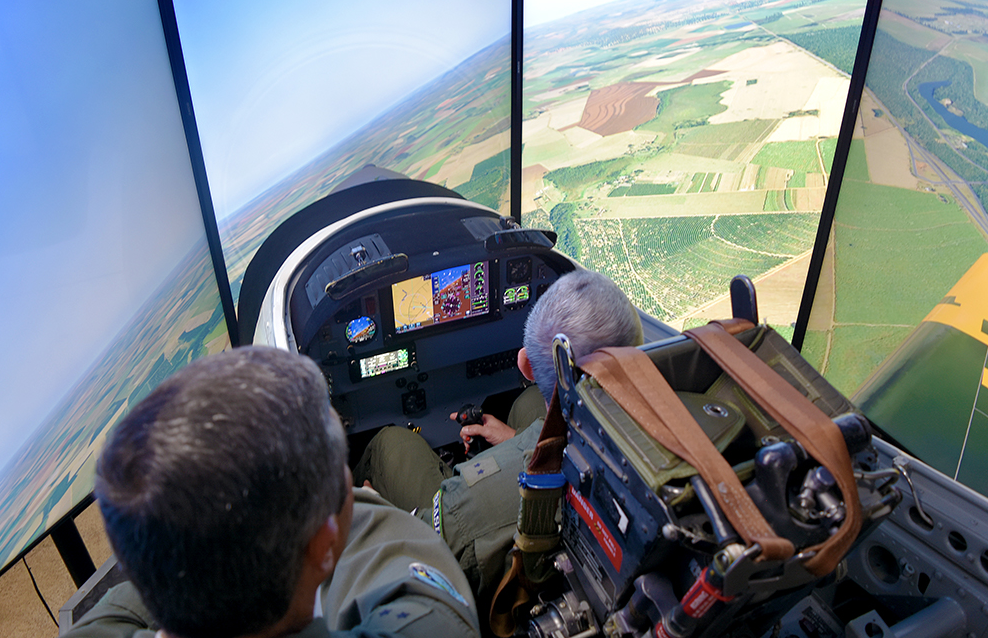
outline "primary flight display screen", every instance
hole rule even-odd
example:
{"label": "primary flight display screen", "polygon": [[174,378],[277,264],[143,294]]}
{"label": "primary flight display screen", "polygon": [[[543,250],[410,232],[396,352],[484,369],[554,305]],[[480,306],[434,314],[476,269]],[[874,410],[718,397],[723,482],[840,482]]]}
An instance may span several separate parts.
{"label": "primary flight display screen", "polygon": [[392,285],[395,330],[398,334],[430,326],[486,314],[490,308],[489,262],[483,261],[447,269],[396,283]]}

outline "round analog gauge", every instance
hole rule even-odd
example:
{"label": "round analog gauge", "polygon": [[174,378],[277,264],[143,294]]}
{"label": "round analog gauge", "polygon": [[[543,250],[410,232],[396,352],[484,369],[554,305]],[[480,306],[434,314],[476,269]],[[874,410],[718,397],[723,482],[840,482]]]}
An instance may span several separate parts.
{"label": "round analog gauge", "polygon": [[531,280],[532,274],[532,259],[529,257],[522,257],[511,260],[507,262],[507,279],[509,284],[516,284],[525,283]]}
{"label": "round analog gauge", "polygon": [[350,344],[363,343],[372,340],[376,334],[377,326],[372,318],[364,316],[353,320],[348,323],[346,329],[346,337]]}

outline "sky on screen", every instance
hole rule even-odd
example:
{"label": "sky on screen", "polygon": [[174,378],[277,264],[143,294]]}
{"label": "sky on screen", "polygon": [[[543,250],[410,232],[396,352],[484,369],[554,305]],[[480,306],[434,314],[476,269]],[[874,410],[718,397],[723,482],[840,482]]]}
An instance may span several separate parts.
{"label": "sky on screen", "polygon": [[5,335],[0,360],[4,380],[0,387],[0,471],[203,234],[204,232],[156,4],[153,0],[96,0],[82,4],[69,0],[51,0],[44,3],[18,3],[6,8],[0,24],[0,237],[0,334]]}
{"label": "sky on screen", "polygon": [[436,0],[426,3],[410,3],[405,0],[380,0],[372,4],[313,0],[273,3],[261,0],[237,4],[237,11],[196,0],[175,0],[177,17],[214,205],[219,219],[229,216],[253,198],[367,124],[417,89],[510,33],[511,1],[469,0]]}

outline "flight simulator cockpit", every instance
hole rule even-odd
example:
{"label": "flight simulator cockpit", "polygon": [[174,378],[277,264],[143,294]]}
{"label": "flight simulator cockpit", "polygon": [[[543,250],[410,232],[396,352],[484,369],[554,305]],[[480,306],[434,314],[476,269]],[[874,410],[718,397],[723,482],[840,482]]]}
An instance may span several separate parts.
{"label": "flight simulator cockpit", "polygon": [[[351,463],[378,430],[390,425],[416,431],[451,467],[466,457],[453,414],[470,405],[502,419],[527,383],[515,364],[529,312],[558,277],[582,266],[608,274],[641,309],[647,357],[720,452],[768,525],[794,542],[797,557],[766,566],[720,502],[718,482],[679,474],[680,462],[593,376],[557,347],[567,442],[559,471],[559,548],[546,556],[557,581],[543,591],[515,635],[706,638],[988,636],[988,303],[988,228],[984,8],[968,2],[818,2],[604,3],[573,15],[585,3],[471,2],[455,6],[455,27],[439,19],[442,3],[393,2],[375,13],[338,3],[254,3],[235,19],[186,0],[28,9],[11,13],[6,82],[18,134],[5,145],[1,193],[9,195],[5,281],[10,307],[36,310],[8,314],[5,333],[32,336],[9,343],[5,459],[0,465],[0,576],[46,536],[64,544],[91,498],[95,462],[112,426],[162,380],[189,361],[239,344],[269,344],[310,358],[320,366],[350,441]],[[763,295],[763,318],[737,338],[838,423],[861,504],[861,532],[828,575],[805,574],[798,563],[845,525],[854,501],[803,443],[784,432],[679,331],[729,317],[727,284],[737,272],[752,276]],[[85,550],[60,548],[78,587],[95,571]],[[74,340],[45,338],[62,330],[64,307],[74,307]],[[556,7],[539,23],[540,4]]]}
{"label": "flight simulator cockpit", "polygon": [[[331,194],[290,219],[263,245],[245,275],[241,304],[241,335],[248,341],[295,349],[319,362],[330,385],[333,403],[350,435],[392,424],[417,429],[434,448],[458,441],[459,425],[448,418],[466,403],[480,404],[503,393],[506,404],[523,387],[516,361],[527,313],[548,287],[561,275],[578,267],[572,260],[554,249],[554,232],[520,228],[513,221],[441,187],[406,179],[393,179],[357,185]],[[673,335],[676,331],[643,314],[650,339]],[[305,219],[337,219],[309,236]],[[380,169],[365,169],[378,176]]]}

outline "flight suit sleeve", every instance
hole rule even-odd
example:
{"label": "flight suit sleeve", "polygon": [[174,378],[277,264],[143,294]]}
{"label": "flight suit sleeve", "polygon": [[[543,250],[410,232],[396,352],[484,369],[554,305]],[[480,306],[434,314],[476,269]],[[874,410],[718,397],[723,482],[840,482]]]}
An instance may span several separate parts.
{"label": "flight suit sleeve", "polygon": [[369,490],[356,488],[354,516],[347,544],[330,582],[323,585],[321,607],[330,630],[386,634],[391,633],[410,638],[435,638],[439,636],[480,637],[479,623],[476,605],[466,579],[445,542],[422,521],[395,507]]}
{"label": "flight suit sleeve", "polygon": [[154,638],[157,625],[144,605],[135,587],[128,580],[109,589],[100,601],[65,633],[59,638]]}

